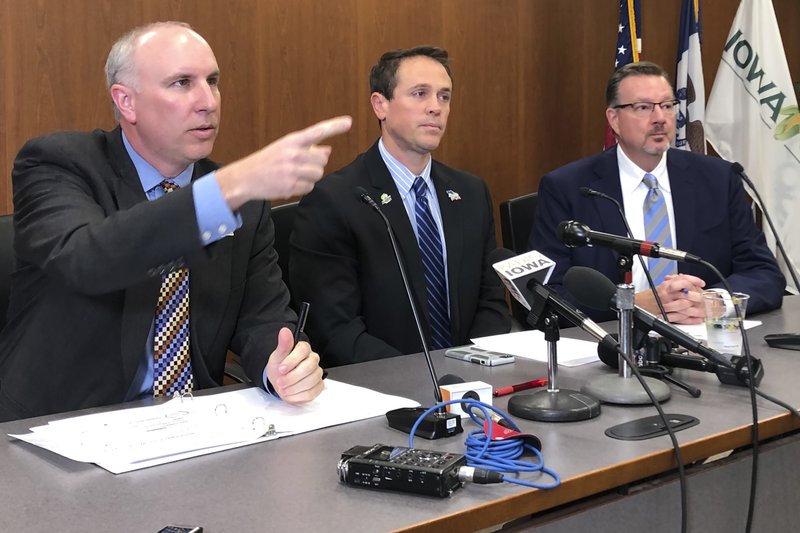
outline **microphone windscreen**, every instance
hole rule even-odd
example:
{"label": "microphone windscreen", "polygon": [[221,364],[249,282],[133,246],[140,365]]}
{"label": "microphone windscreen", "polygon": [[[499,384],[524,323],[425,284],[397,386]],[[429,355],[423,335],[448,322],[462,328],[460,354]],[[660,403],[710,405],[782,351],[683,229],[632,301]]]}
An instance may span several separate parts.
{"label": "microphone windscreen", "polygon": [[743,166],[738,162],[733,162],[731,165],[732,170],[736,173],[741,175],[744,171],[744,170]]}
{"label": "microphone windscreen", "polygon": [[438,386],[444,386],[451,385],[459,383],[464,383],[465,381],[464,379],[456,375],[450,374],[445,374],[438,379]]}
{"label": "microphone windscreen", "polygon": [[583,197],[588,197],[592,195],[592,189],[588,187],[584,186],[579,188],[579,191]]}
{"label": "microphone windscreen", "polygon": [[589,235],[591,230],[587,225],[575,220],[563,221],[557,226],[556,235],[557,239],[569,247],[579,247],[589,244]]}
{"label": "microphone windscreen", "polygon": [[[619,365],[619,355],[617,351],[606,345],[606,343],[598,343],[598,356],[601,361],[605,364],[614,369],[618,369]],[[618,339],[618,334],[610,334],[613,338]]]}
{"label": "microphone windscreen", "polygon": [[600,310],[607,310],[611,307],[612,299],[615,295],[616,291],[616,287],[613,282],[600,272],[591,268],[580,266],[573,266],[567,272],[564,277],[563,282],[564,287],[573,295],[578,302],[590,308]]}
{"label": "microphone windscreen", "polygon": [[559,223],[559,224],[556,231],[556,236],[559,241],[563,241],[566,228],[573,221],[563,221]]}

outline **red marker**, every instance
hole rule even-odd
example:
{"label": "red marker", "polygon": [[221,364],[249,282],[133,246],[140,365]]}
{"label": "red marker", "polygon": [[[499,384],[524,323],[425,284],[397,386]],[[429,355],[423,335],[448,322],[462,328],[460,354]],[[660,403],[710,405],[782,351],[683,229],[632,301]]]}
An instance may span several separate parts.
{"label": "red marker", "polygon": [[545,386],[549,383],[545,377],[540,379],[536,379],[528,382],[498,388],[493,391],[493,396],[497,397],[511,394],[516,392],[530,389]]}

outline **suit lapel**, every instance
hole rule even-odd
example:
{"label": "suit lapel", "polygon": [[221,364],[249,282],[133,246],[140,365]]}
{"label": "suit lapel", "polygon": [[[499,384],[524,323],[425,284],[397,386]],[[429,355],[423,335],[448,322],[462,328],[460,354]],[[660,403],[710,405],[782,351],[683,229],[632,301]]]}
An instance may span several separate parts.
{"label": "suit lapel", "polygon": [[423,314],[421,318],[427,326],[427,318],[428,313],[424,270],[417,240],[407,212],[401,199],[400,194],[381,156],[376,142],[365,154],[365,163],[370,177],[370,195],[376,202],[380,203],[381,194],[387,193],[393,200],[380,206],[392,226],[407,272],[413,293],[416,297],[417,305]]}
{"label": "suit lapel", "polygon": [[460,202],[451,200],[448,191],[455,193],[459,191],[452,190],[453,182],[452,178],[443,166],[433,160],[431,174],[436,191],[437,198],[441,214],[447,254],[448,290],[448,297],[450,304],[451,332],[455,337],[459,337],[456,327],[460,322],[458,299],[459,289],[459,273],[463,255],[466,222],[465,215]]}
{"label": "suit lapel", "polygon": [[[125,382],[131,384],[142,361],[143,351],[153,318],[160,284],[160,278],[150,278],[126,290],[122,315],[121,347],[122,364]],[[119,210],[123,211],[147,200],[135,168],[123,144],[120,127],[108,133],[109,160],[115,174],[109,184],[112,189]]]}
{"label": "suit lapel", "polygon": [[[201,370],[210,379],[204,356],[204,347],[212,346],[223,319],[223,313],[219,312],[220,306],[226,302],[231,291],[234,254],[233,250],[236,236],[227,236],[205,247],[210,259],[190,268],[190,322],[193,372],[198,376]],[[236,231],[245,232],[244,224],[253,224],[253,232],[258,226],[259,216],[269,216],[265,213],[253,213],[263,205],[258,202],[252,202],[241,207],[240,211],[243,221],[243,227]],[[211,172],[213,167],[207,168],[201,161],[195,164],[192,181]]]}
{"label": "suit lapel", "polygon": [[[671,191],[676,233],[676,239],[675,248],[689,251],[693,250],[694,243],[697,194],[696,193],[695,181],[690,173],[690,168],[680,152],[674,149],[670,149],[667,156],[667,166]],[[680,262],[677,268],[681,269],[682,264]]]}
{"label": "suit lapel", "polygon": [[[587,185],[591,188],[604,193],[614,198],[624,207],[619,175],[619,169],[616,154],[616,148],[610,148],[598,160],[593,169],[594,175]],[[627,235],[627,230],[617,207],[613,202],[600,198],[586,198],[596,211],[602,226],[596,228],[592,227],[592,230],[622,235]]]}

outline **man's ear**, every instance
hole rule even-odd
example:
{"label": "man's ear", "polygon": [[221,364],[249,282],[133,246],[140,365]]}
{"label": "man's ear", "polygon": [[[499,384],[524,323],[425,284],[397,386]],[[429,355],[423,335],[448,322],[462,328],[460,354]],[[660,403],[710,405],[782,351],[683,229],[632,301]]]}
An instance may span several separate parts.
{"label": "man's ear", "polygon": [[135,99],[135,93],[130,87],[119,84],[113,84],[110,89],[111,98],[119,112],[120,116],[128,122],[132,124],[136,124]]}
{"label": "man's ear", "polygon": [[382,94],[377,92],[373,92],[370,98],[371,104],[374,112],[379,121],[383,121],[386,116],[386,106],[388,101]]}
{"label": "man's ear", "polygon": [[616,138],[618,135],[618,111],[610,107],[606,109],[606,117],[609,125]]}

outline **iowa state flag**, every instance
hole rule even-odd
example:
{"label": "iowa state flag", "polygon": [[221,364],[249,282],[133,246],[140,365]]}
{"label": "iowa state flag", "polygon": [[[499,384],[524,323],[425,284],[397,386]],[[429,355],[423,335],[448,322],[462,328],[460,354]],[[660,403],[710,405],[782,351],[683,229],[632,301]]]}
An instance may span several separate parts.
{"label": "iowa state flag", "polygon": [[[708,102],[705,117],[706,137],[720,156],[727,160],[740,162],[760,192],[766,209],[771,215],[777,231],[796,271],[800,262],[800,172],[800,114],[774,10],[770,0],[742,0],[723,49],[722,57]],[[774,240],[769,233],[767,237],[774,251]],[[784,272],[788,274],[786,266],[782,264]]]}
{"label": "iowa state flag", "polygon": [[707,152],[703,126],[705,106],[705,91],[701,55],[701,11],[700,0],[682,0],[678,46],[677,70],[675,82],[676,95],[679,101],[676,132],[676,148],[703,153]]}
{"label": "iowa state flag", "polygon": [[[622,0],[620,4],[618,34],[615,58],[615,71],[631,62],[638,62],[642,47],[641,36],[641,12],[639,0]],[[616,141],[610,127],[606,124],[604,148],[609,148],[615,145]]]}

